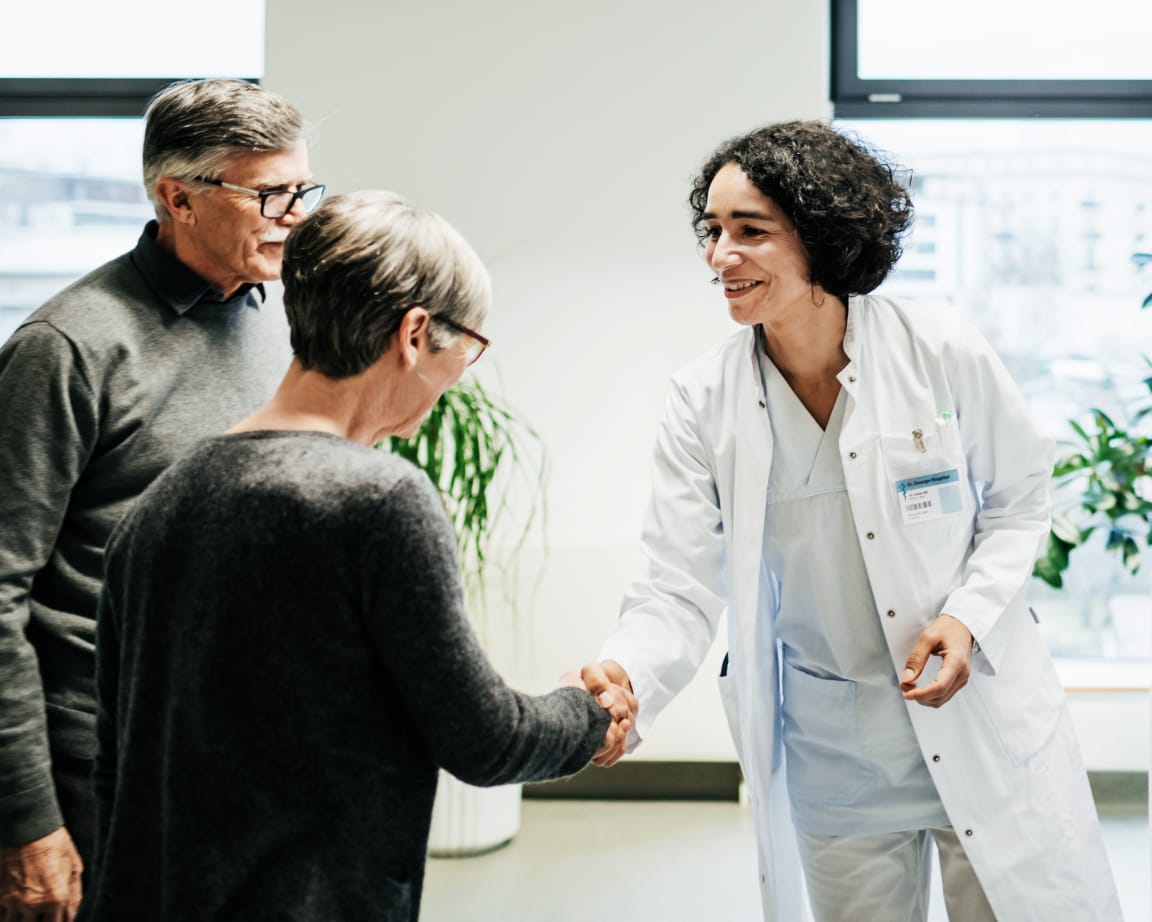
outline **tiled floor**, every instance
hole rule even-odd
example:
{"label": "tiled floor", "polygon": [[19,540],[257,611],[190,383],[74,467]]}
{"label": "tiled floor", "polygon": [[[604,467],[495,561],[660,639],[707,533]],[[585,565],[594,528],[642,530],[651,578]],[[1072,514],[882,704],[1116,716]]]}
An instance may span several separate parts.
{"label": "tiled floor", "polygon": [[[634,922],[754,922],[760,918],[750,810],[735,803],[525,800],[521,832],[508,846],[483,856],[459,859],[429,859],[421,922],[587,922],[601,918]],[[1103,829],[1128,922],[1152,921],[1152,866],[1148,817],[1143,808],[1101,806]],[[939,895],[934,900],[930,922],[946,922]]]}

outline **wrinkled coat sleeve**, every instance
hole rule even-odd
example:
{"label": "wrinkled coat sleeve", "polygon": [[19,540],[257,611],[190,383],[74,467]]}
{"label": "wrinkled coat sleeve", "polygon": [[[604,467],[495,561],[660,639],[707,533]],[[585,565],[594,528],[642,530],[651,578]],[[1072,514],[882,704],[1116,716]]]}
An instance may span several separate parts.
{"label": "wrinkled coat sleeve", "polygon": [[1053,460],[1053,442],[1040,432],[1019,389],[991,347],[970,323],[958,317],[942,353],[956,401],[957,416],[971,478],[983,484],[982,501],[975,522],[974,549],[966,564],[961,584],[950,594],[942,610],[962,621],[980,644],[989,664],[996,670],[1005,652],[994,629],[998,618],[1025,587],[1050,528],[1050,482]]}
{"label": "wrinkled coat sleeve", "polygon": [[20,328],[0,349],[0,523],[0,717],[0,848],[21,845],[47,834],[62,824],[51,775],[44,695],[36,653],[28,639],[29,601],[33,580],[51,556],[74,487],[95,447],[98,430],[98,405],[73,345],[51,325],[38,321]]}
{"label": "wrinkled coat sleeve", "polygon": [[678,377],[670,387],[655,446],[651,494],[642,536],[642,547],[647,559],[647,573],[630,587],[623,600],[619,626],[602,647],[600,658],[617,660],[628,673],[640,704],[635,737],[644,738],[657,714],[688,684],[707,654],[726,604],[725,539],[721,503],[714,473],[714,446],[705,444],[687,381]]}

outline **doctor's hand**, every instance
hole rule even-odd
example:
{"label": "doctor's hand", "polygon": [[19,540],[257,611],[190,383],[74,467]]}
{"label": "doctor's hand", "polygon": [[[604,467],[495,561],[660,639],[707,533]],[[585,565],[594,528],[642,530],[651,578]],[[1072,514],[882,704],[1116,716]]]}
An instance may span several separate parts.
{"label": "doctor's hand", "polygon": [[604,742],[594,755],[593,760],[595,764],[602,765],[606,753],[619,752],[622,756],[637,710],[637,702],[629,687],[625,687],[606,677],[603,682],[598,675],[592,677],[594,687],[588,685],[580,675],[570,671],[561,676],[561,685],[581,688],[594,695],[601,707],[609,713],[611,721],[606,732]]}
{"label": "doctor's hand", "polygon": [[[593,756],[593,763],[601,767],[608,767],[616,763],[624,755],[629,732],[634,725],[638,710],[638,702],[632,691],[631,683],[624,669],[616,661],[608,660],[600,662],[590,662],[581,669],[581,678],[588,691],[597,696],[609,691],[615,701],[612,710],[614,723],[606,736],[604,744]],[[624,730],[620,733],[613,733],[617,730]]]}
{"label": "doctor's hand", "polygon": [[[946,703],[968,682],[973,641],[972,635],[964,624],[950,615],[940,614],[920,635],[908,659],[900,680],[900,688],[905,699],[930,707],[939,707]],[[930,655],[940,656],[942,661],[936,679],[921,689],[915,683],[922,673]]]}

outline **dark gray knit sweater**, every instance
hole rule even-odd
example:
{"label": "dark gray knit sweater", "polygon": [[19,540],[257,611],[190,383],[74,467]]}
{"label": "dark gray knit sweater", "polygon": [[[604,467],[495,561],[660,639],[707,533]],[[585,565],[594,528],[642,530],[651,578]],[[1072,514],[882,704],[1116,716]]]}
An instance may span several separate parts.
{"label": "dark gray knit sweater", "polygon": [[40,307],[0,348],[0,847],[21,845],[59,828],[62,821],[51,774],[50,755],[90,760],[95,752],[94,625],[105,543],[116,524],[154,477],[202,438],[222,432],[271,398],[291,359],[287,326],[277,292],[263,307],[255,290],[222,303],[206,283],[155,243],[157,225],[150,222],[135,248],[91,273]]}
{"label": "dark gray knit sweater", "polygon": [[421,471],[393,456],[319,433],[261,432],[211,438],[150,487],[111,540],[98,624],[99,746],[96,779],[101,816],[95,875],[80,918],[116,922],[299,920],[305,922],[417,919],[437,766],[475,785],[556,778],[580,770],[602,741],[609,718],[588,693],[570,688],[535,698],[513,691],[493,672],[465,618],[452,531],[433,487]]}

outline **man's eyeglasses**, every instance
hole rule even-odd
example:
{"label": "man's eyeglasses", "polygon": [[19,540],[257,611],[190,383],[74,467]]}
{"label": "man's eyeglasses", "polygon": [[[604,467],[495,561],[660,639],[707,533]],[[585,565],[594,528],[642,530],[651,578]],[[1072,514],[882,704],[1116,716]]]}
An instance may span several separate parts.
{"label": "man's eyeglasses", "polygon": [[465,326],[446,317],[437,315],[431,318],[457,331],[471,337],[472,341],[467,352],[467,366],[472,365],[481,357],[491,344],[489,339]]}
{"label": "man's eyeglasses", "polygon": [[297,201],[302,202],[305,213],[311,213],[317,206],[323,197],[326,187],[322,184],[303,187],[295,191],[289,190],[256,190],[216,179],[201,177],[194,177],[194,181],[227,189],[259,198],[261,215],[267,218],[276,219],[284,218],[295,206]]}

